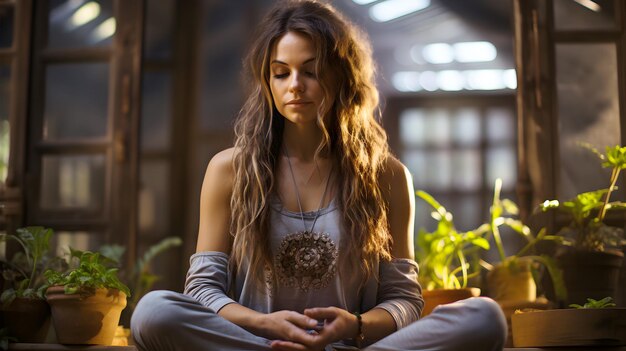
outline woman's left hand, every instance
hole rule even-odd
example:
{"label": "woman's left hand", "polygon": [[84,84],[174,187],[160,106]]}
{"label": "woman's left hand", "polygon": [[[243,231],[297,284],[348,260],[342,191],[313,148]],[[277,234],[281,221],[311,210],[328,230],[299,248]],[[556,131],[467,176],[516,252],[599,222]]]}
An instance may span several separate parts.
{"label": "woman's left hand", "polygon": [[324,326],[321,330],[317,331],[319,338],[315,345],[304,345],[287,341],[276,340],[272,342],[271,346],[273,350],[288,351],[316,351],[323,350],[326,345],[339,340],[354,338],[358,332],[358,321],[355,315],[345,310],[335,307],[326,307],[324,308],[317,308],[305,309],[304,314],[308,317],[319,320],[325,320]]}

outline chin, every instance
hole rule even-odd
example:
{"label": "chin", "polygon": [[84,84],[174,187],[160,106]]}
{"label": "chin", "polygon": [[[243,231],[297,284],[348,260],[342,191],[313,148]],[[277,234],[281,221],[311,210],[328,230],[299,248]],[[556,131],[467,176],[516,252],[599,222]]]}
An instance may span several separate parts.
{"label": "chin", "polygon": [[317,122],[317,117],[315,116],[310,116],[298,114],[291,114],[285,117],[287,120],[295,124],[312,124],[310,123],[316,124]]}

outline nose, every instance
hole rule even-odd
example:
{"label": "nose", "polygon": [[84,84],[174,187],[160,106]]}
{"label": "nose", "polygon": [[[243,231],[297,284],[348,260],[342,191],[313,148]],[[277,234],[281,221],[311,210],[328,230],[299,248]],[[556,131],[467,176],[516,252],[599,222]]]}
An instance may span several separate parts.
{"label": "nose", "polygon": [[302,93],[304,90],[304,84],[301,78],[299,73],[296,72],[291,75],[291,79],[289,87],[289,91],[293,93],[297,92],[298,93]]}

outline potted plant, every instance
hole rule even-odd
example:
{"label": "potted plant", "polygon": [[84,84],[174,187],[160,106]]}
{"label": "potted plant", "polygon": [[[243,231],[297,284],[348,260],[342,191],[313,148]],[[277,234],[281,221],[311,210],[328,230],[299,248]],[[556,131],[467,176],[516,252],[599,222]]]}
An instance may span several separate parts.
{"label": "potted plant", "polygon": [[[539,275],[537,271],[538,266],[546,270],[551,278],[556,297],[560,300],[564,300],[567,295],[562,272],[553,258],[547,255],[531,255],[537,243],[544,241],[563,242],[562,236],[547,235],[545,228],[540,230],[538,234],[534,235],[530,228],[520,220],[516,218],[519,212],[517,205],[509,199],[500,199],[502,181],[499,177],[495,183],[493,201],[490,211],[490,221],[484,225],[492,236],[499,256],[499,261],[492,265],[483,261],[484,267],[488,270],[487,277],[487,290],[490,297],[494,298],[504,308],[510,306],[515,307],[534,304],[537,299],[537,285],[534,277]],[[507,254],[505,249],[500,231],[500,227],[506,227],[526,239],[526,243],[516,254]]]}
{"label": "potted plant", "polygon": [[117,268],[111,268],[113,261],[97,253],[70,249],[70,261],[77,261],[77,266],[63,273],[52,270],[44,272],[50,286],[46,292],[46,297],[52,311],[52,317],[58,340],[62,344],[88,344],[111,345],[119,322],[121,311],[126,305],[127,297],[131,295],[128,287],[121,282],[117,275]]}
{"label": "potted plant", "polygon": [[40,343],[44,341],[48,332],[50,312],[50,308],[45,300],[44,292],[47,287],[43,273],[47,268],[64,269],[66,265],[64,260],[52,254],[50,250],[50,240],[54,232],[50,228],[34,227],[18,228],[15,234],[0,234],[0,240],[5,241],[11,240],[17,243],[21,249],[8,260],[1,261],[4,284],[0,301],[2,305],[1,310],[7,326],[7,333],[21,342]]}
{"label": "potted plant", "polygon": [[480,269],[478,263],[478,251],[489,249],[489,243],[483,236],[486,231],[476,231],[458,232],[454,225],[452,214],[429,194],[420,190],[416,194],[433,208],[432,217],[438,222],[436,230],[432,233],[420,228],[417,238],[417,249],[416,253],[420,269],[420,282],[424,288],[423,294],[425,305],[421,315],[425,316],[430,313],[437,305],[452,302],[471,297],[480,295],[480,288],[467,287],[469,279],[479,275]]}
{"label": "potted plant", "polygon": [[518,311],[512,316],[513,340],[514,347],[578,347],[599,347],[622,346],[626,345],[626,308],[616,308],[610,296],[599,300],[588,298],[584,305],[572,304],[568,309],[557,309],[544,311],[526,310]]}
{"label": "potted plant", "polygon": [[[120,276],[122,281],[129,286],[129,289],[132,293],[132,299],[128,302],[127,306],[122,313],[122,324],[129,326],[130,319],[135,308],[140,299],[145,295],[160,278],[157,274],[153,273],[150,268],[150,264],[155,257],[173,247],[180,246],[183,241],[178,237],[173,236],[164,238],[159,242],[149,247],[147,251],[136,262],[132,269],[128,271],[122,270]],[[123,255],[126,249],[123,245],[105,245],[99,248],[100,253],[116,262],[116,266],[122,269],[121,264]],[[132,343],[131,330],[127,328],[122,327],[122,331],[118,331],[119,337],[115,337],[123,344],[125,339],[127,343]]]}
{"label": "potted plant", "polygon": [[[155,257],[173,247],[180,246],[183,241],[178,237],[173,236],[164,238],[159,242],[149,247],[147,251],[136,261],[132,269],[128,271],[121,271],[120,278],[129,288],[132,293],[132,298],[129,302],[125,312],[132,313],[138,302],[145,294],[151,290],[153,285],[161,278],[150,270],[150,264]],[[102,255],[107,257],[116,262],[116,266],[121,269],[122,257],[126,249],[123,245],[104,245],[98,250]]]}
{"label": "potted plant", "polygon": [[557,259],[564,272],[564,278],[568,293],[567,304],[584,302],[588,298],[599,299],[606,296],[615,296],[619,279],[619,272],[623,259],[623,252],[617,249],[626,244],[623,228],[605,224],[608,211],[626,208],[626,203],[619,201],[611,201],[610,197],[615,189],[620,173],[626,166],[626,146],[607,147],[604,155],[591,146],[586,146],[600,158],[603,167],[612,169],[608,188],[579,194],[573,199],[563,202],[555,200],[547,200],[539,207],[544,211],[551,209],[556,209],[567,213],[571,219],[568,225],[563,228],[557,233],[564,238],[563,242],[566,246],[557,253]]}

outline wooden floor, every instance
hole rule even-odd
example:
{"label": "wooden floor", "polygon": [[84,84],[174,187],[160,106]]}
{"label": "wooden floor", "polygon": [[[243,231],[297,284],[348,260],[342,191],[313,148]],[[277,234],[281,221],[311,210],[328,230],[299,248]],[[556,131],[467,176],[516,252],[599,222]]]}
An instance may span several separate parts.
{"label": "wooden floor", "polygon": [[95,346],[73,345],[49,344],[25,343],[14,343],[9,345],[8,350],[22,350],[45,351],[59,351],[63,350],[86,351],[137,351],[137,348],[134,346]]}

